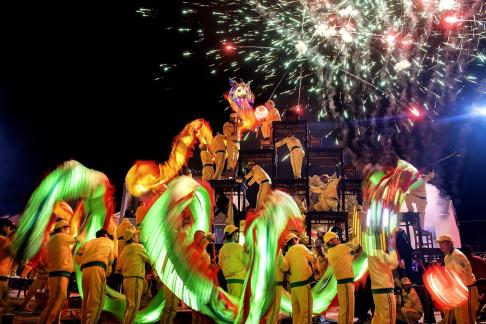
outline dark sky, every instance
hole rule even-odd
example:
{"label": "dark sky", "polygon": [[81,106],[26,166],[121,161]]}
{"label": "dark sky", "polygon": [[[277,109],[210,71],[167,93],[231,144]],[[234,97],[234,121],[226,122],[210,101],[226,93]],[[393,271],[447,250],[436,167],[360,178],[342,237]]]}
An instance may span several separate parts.
{"label": "dark sky", "polygon": [[[180,39],[174,30],[167,30],[163,27],[177,26],[179,8],[174,4],[164,3],[154,19],[143,19],[135,10],[144,4],[140,1],[120,2],[91,1],[32,3],[9,1],[1,3],[2,56],[0,68],[0,145],[1,150],[0,199],[0,214],[19,212],[35,187],[45,173],[67,159],[76,159],[88,167],[105,172],[119,190],[125,174],[136,159],[166,160],[171,140],[187,121],[203,116],[217,125],[224,117],[216,107],[227,87],[227,81],[209,95],[207,87],[207,70],[196,62],[178,69],[176,78],[170,82],[155,81],[161,74],[160,63],[172,64],[181,62],[181,49],[185,41]],[[168,110],[177,111],[177,118],[168,119]]]}
{"label": "dark sky", "polygon": [[[180,1],[73,1],[0,1],[1,56],[0,63],[0,214],[20,212],[34,189],[44,175],[65,160],[76,159],[86,166],[106,173],[120,192],[125,173],[136,159],[150,159],[164,161],[167,157],[172,139],[187,122],[195,118],[204,117],[217,129],[224,120],[222,94],[228,87],[228,75],[210,76],[203,52],[191,60],[184,61],[180,54],[185,48],[194,49],[191,38],[180,34],[173,28],[179,25]],[[486,120],[479,120],[467,126],[471,129],[464,139],[462,163],[452,165],[443,177],[453,179],[455,174],[462,175],[455,185],[457,192],[453,193],[461,220],[486,219],[482,200],[486,199]],[[135,12],[140,7],[155,8],[154,17],[148,19]],[[178,65],[170,74],[162,74],[160,64]],[[168,110],[177,111],[177,118],[168,118]],[[467,105],[467,99],[460,104]]]}

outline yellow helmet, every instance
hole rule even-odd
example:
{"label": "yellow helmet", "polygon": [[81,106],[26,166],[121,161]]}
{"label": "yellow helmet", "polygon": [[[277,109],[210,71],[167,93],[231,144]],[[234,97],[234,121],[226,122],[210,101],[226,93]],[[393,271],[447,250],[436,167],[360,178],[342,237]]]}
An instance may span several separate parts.
{"label": "yellow helmet", "polygon": [[293,233],[289,233],[286,237],[285,241],[287,244],[290,240],[294,239],[298,239],[298,237]]}
{"label": "yellow helmet", "polygon": [[326,232],[324,236],[324,243],[327,244],[331,239],[336,238],[339,236],[336,233],[332,232]]}
{"label": "yellow helmet", "polygon": [[224,233],[227,234],[231,234],[238,230],[238,229],[235,225],[231,224],[229,225],[227,225],[224,229]]}
{"label": "yellow helmet", "polygon": [[136,233],[136,231],[132,229],[128,228],[130,229],[126,229],[125,232],[124,237],[125,241],[128,241],[132,239]]}
{"label": "yellow helmet", "polygon": [[434,241],[438,242],[442,242],[446,241],[453,242],[452,237],[450,235],[446,234],[441,234],[443,235],[439,235],[439,237]]}

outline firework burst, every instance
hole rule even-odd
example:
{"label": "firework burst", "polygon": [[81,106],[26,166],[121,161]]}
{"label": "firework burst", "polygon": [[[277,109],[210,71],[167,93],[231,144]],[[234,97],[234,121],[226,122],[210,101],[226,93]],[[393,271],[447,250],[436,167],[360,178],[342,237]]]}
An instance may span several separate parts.
{"label": "firework burst", "polygon": [[204,10],[214,18],[215,25],[198,29],[198,43],[202,38],[216,36],[220,44],[205,54],[213,60],[210,69],[214,73],[218,70],[236,75],[245,64],[251,66],[253,71],[264,76],[260,91],[272,91],[273,96],[298,95],[299,104],[303,94],[320,100],[311,110],[320,119],[324,118],[353,124],[360,134],[359,127],[373,119],[386,117],[386,122],[399,131],[410,130],[414,124],[414,114],[408,113],[418,105],[423,106],[423,114],[432,119],[439,115],[444,103],[456,94],[462,83],[475,81],[474,77],[466,74],[465,65],[480,60],[479,44],[486,36],[484,19],[486,15],[483,0],[341,0],[216,0],[204,4],[186,2],[185,16]]}

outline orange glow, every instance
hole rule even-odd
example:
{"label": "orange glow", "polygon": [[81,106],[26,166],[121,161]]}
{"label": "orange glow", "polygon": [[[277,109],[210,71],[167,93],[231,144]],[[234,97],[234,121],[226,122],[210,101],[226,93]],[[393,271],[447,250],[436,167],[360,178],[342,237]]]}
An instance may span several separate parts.
{"label": "orange glow", "polygon": [[440,265],[434,265],[426,270],[423,276],[423,280],[426,287],[436,305],[443,310],[447,310],[458,307],[467,301],[469,292],[465,284],[461,280],[457,274],[450,270]]}

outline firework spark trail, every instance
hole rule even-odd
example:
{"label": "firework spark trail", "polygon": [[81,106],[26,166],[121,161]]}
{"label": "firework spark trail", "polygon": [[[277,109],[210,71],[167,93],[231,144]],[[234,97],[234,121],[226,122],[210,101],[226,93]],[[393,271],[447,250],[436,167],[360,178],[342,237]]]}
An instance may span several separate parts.
{"label": "firework spark trail", "polygon": [[[286,75],[286,80],[275,96],[296,95],[301,99],[301,93],[305,90],[320,100],[319,115],[335,121],[363,120],[388,115],[403,115],[410,104],[420,102],[431,119],[439,116],[446,100],[450,102],[455,96],[455,86],[465,82],[474,82],[474,78],[465,78],[465,64],[481,56],[478,50],[479,41],[486,38],[484,23],[486,14],[481,0],[438,0],[396,1],[388,0],[344,1],[336,2],[325,0],[288,1],[265,0],[214,0],[209,7],[217,25],[225,28],[216,32],[222,43],[233,42],[236,53],[233,57],[225,57],[219,49],[207,52],[221,68],[228,72],[235,72],[245,64],[253,64],[255,72],[265,75],[263,89],[278,82],[282,75]],[[408,131],[414,122],[410,120],[403,120],[400,125],[394,122],[390,125],[399,132],[402,127]],[[200,6],[188,2],[184,4],[196,11]],[[203,32],[208,35],[212,31],[208,29]]]}

